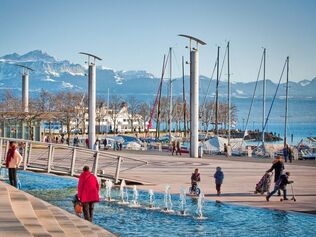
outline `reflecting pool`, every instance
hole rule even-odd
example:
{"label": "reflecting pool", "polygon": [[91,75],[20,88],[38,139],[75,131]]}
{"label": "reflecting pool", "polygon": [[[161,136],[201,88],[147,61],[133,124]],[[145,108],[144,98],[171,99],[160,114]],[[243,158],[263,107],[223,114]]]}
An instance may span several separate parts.
{"label": "reflecting pool", "polygon": [[[316,236],[316,216],[290,212],[273,211],[265,209],[247,207],[235,205],[220,204],[210,201],[203,201],[203,218],[198,218],[198,200],[187,197],[183,200],[183,195],[171,195],[172,211],[165,211],[165,202],[166,197],[164,193],[154,193],[137,190],[138,193],[137,200],[139,204],[137,207],[132,207],[121,200],[120,188],[113,188],[111,194],[112,202],[102,201],[95,206],[95,211],[94,222],[116,234],[123,236],[209,236],[273,236],[277,237],[284,236]],[[51,175],[20,171],[18,175],[22,185],[22,190],[73,213],[73,209],[71,201],[73,196],[76,192],[77,183],[76,179]],[[132,187],[125,190],[131,204],[135,195],[135,188]],[[102,200],[105,200],[105,190],[104,187],[101,191]],[[183,215],[183,208],[185,208],[185,215]]]}

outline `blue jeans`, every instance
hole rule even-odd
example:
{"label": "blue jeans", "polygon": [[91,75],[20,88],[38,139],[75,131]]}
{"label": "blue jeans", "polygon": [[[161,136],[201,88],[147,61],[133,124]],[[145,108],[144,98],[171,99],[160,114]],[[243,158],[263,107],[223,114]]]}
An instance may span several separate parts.
{"label": "blue jeans", "polygon": [[277,192],[277,191],[282,190],[283,192],[283,198],[286,199],[287,198],[287,194],[286,187],[282,188],[280,188],[280,187],[276,185],[274,188],[275,189],[266,196],[269,198]]}

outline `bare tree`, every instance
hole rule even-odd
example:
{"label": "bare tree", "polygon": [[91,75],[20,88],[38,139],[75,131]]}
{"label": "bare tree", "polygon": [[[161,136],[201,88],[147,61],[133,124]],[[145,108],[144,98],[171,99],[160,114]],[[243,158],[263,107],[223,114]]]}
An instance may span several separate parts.
{"label": "bare tree", "polygon": [[176,130],[180,131],[180,124],[182,120],[183,122],[183,102],[181,98],[179,97],[177,97],[173,102],[173,109],[172,114],[173,119],[176,123]]}
{"label": "bare tree", "polygon": [[130,114],[130,124],[131,130],[133,133],[134,129],[134,122],[136,119],[137,112],[139,108],[139,102],[136,98],[135,96],[130,96],[132,97],[129,97],[127,101],[128,101],[128,110]]}
{"label": "bare tree", "polygon": [[98,132],[100,135],[101,131],[101,122],[103,119],[105,115],[104,104],[105,106],[105,101],[103,99],[99,98],[97,98],[96,104],[97,106],[96,119],[98,122]]}
{"label": "bare tree", "polygon": [[[55,99],[56,107],[59,112],[61,112],[61,116],[59,118],[61,122],[67,126],[68,144],[69,146],[71,135],[71,122],[75,117],[76,119],[76,112],[75,108],[80,104],[82,96],[78,93],[66,92],[58,92],[60,93],[56,94]],[[67,103],[64,102],[67,101]]]}
{"label": "bare tree", "polygon": [[212,102],[213,101],[207,100],[204,105],[201,105],[200,110],[200,117],[202,124],[203,127],[205,132],[207,132],[211,123],[212,115],[213,115],[214,103]]}
{"label": "bare tree", "polygon": [[113,127],[112,132],[113,130],[115,134],[117,131],[117,122],[118,114],[120,110],[122,105],[122,101],[121,98],[115,95],[114,94],[111,98],[110,105],[109,104],[110,108],[109,114],[111,118],[111,119],[113,122]]}
{"label": "bare tree", "polygon": [[[149,105],[145,102],[143,102],[143,104],[142,102],[138,108],[138,112],[137,113],[142,117],[144,124],[143,123],[144,127],[144,132],[147,128],[146,127],[146,123],[150,117],[151,113]],[[138,123],[140,124],[140,117]]]}

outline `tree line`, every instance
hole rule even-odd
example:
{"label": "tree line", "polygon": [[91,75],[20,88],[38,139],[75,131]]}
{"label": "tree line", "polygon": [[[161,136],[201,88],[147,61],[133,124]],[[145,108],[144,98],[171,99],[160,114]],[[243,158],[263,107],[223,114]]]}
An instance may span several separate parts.
{"label": "tree line", "polygon": [[[88,112],[88,98],[83,92],[77,92],[63,91],[56,93],[52,93],[45,90],[41,90],[38,96],[30,99],[29,104],[29,113],[22,112],[21,99],[8,90],[3,97],[0,103],[0,118],[8,123],[15,123],[19,121],[27,123],[30,140],[34,136],[32,128],[34,122],[47,121],[49,124],[57,121],[66,126],[67,135],[70,139],[72,129],[86,131],[86,116]],[[102,97],[98,97],[96,101],[96,119],[99,129],[104,117],[109,116],[113,123],[113,132],[117,132],[117,120],[119,113],[123,107],[128,107],[128,118],[131,131],[134,131],[134,121],[142,122],[145,129],[148,121],[153,114],[152,121],[158,124],[156,136],[159,136],[160,128],[167,130],[169,115],[169,97],[163,96],[160,100],[153,113],[152,112],[153,103],[138,100],[135,96],[130,96],[125,99],[116,95],[112,95],[108,101]],[[189,103],[184,103],[181,97],[174,97],[172,103],[172,119],[174,131],[183,131],[184,124],[185,120],[189,129],[190,113]],[[200,105],[200,123],[204,131],[208,131],[215,122],[215,104],[213,100],[209,99]],[[223,125],[225,129],[228,124],[228,107],[226,103],[220,102],[218,110],[218,123]],[[235,105],[231,105],[231,121],[237,120],[237,109]],[[186,118],[183,117],[186,113]],[[100,133],[100,131],[95,132]]]}

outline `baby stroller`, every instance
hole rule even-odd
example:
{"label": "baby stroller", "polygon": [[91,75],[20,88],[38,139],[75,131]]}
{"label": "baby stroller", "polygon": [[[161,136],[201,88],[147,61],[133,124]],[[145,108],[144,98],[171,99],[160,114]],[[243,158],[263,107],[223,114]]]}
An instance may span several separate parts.
{"label": "baby stroller", "polygon": [[265,173],[264,175],[256,185],[254,193],[257,194],[257,193],[264,194],[265,192],[269,193],[270,185],[271,185],[271,181],[273,174],[274,173]]}

